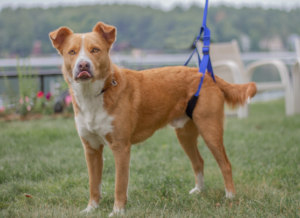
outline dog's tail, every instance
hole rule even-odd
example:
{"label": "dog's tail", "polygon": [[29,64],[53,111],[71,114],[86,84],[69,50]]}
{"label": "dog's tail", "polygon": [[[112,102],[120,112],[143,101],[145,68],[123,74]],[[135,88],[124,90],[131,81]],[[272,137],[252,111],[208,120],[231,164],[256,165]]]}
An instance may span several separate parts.
{"label": "dog's tail", "polygon": [[226,103],[233,107],[237,106],[238,105],[243,105],[255,95],[257,91],[256,84],[253,82],[251,82],[243,84],[231,84],[227,82],[220,78],[221,77],[216,76],[216,82],[220,89],[223,91],[225,98]]}

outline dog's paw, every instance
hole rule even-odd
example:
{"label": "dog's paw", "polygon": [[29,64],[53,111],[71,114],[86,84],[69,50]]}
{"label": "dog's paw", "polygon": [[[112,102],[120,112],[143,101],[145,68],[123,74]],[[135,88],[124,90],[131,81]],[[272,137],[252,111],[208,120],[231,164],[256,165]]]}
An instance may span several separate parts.
{"label": "dog's paw", "polygon": [[124,215],[125,214],[125,210],[122,208],[123,209],[118,209],[114,208],[113,210],[109,215],[109,217],[120,216]]}
{"label": "dog's paw", "polygon": [[235,197],[234,193],[231,192],[226,190],[225,188],[225,191],[226,195],[225,195],[227,199],[233,199]]}
{"label": "dog's paw", "polygon": [[190,190],[189,194],[197,194],[201,192],[204,188],[204,180],[203,173],[199,172],[197,175],[197,180],[195,186],[195,188],[191,189],[193,190]]}
{"label": "dog's paw", "polygon": [[249,96],[247,99],[247,104],[250,104],[251,102],[251,98]]}
{"label": "dog's paw", "polygon": [[84,214],[89,213],[93,211],[97,208],[99,207],[97,203],[93,201],[92,203],[88,205],[86,209],[83,210],[79,213]]}
{"label": "dog's paw", "polygon": [[196,186],[196,187],[191,190],[190,190],[189,194],[197,194],[201,192],[201,189],[200,188]]}

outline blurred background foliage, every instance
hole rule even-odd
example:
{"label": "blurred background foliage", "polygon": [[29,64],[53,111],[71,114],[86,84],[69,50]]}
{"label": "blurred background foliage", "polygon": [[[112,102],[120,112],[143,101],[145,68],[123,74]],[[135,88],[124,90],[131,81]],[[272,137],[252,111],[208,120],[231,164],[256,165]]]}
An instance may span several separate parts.
{"label": "blurred background foliage", "polygon": [[[133,48],[152,49],[169,51],[188,49],[196,36],[201,25],[203,9],[197,6],[193,6],[188,9],[177,7],[169,11],[133,5],[95,5],[89,6],[41,8],[5,8],[0,11],[0,57],[25,56],[32,54],[35,44],[39,44],[40,53],[44,54],[55,53],[48,38],[48,33],[53,30],[61,26],[67,26],[71,28],[76,32],[86,32],[91,31],[92,27],[99,21],[103,21],[109,24],[114,25],[118,28],[118,40],[115,47],[122,46]],[[262,50],[259,44],[262,39],[275,36],[279,37],[283,41],[285,49],[289,49],[287,38],[293,34],[300,35],[300,29],[299,25],[300,15],[300,8],[293,9],[289,11],[285,10],[273,9],[253,8],[247,7],[237,8],[226,6],[215,6],[209,8],[208,24],[212,32],[212,38],[213,42],[229,41],[233,39],[240,41],[242,36],[246,36],[251,41],[249,51],[255,51]]]}

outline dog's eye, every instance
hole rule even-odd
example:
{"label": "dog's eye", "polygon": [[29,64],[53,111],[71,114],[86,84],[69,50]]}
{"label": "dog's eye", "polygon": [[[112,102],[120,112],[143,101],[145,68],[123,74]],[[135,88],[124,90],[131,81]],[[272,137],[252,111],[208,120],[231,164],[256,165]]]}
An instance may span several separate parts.
{"label": "dog's eye", "polygon": [[74,51],[73,49],[69,51],[68,54],[71,55],[75,55],[76,54],[75,49]]}
{"label": "dog's eye", "polygon": [[93,48],[91,51],[91,53],[96,53],[100,52],[100,49],[96,48]]}

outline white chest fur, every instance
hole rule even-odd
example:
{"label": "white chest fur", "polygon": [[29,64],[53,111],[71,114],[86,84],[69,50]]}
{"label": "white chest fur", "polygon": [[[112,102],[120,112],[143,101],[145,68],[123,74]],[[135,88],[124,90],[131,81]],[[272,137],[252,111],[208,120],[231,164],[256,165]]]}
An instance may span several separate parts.
{"label": "white chest fur", "polygon": [[94,148],[98,148],[102,144],[107,144],[105,139],[105,135],[112,132],[113,128],[112,123],[113,117],[108,114],[104,107],[103,99],[103,95],[99,95],[103,87],[105,81],[96,81],[93,83],[73,83],[72,86],[74,93],[76,101],[81,111],[75,116],[75,120],[79,136],[84,138],[85,140],[89,142],[90,146]]}

